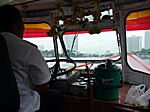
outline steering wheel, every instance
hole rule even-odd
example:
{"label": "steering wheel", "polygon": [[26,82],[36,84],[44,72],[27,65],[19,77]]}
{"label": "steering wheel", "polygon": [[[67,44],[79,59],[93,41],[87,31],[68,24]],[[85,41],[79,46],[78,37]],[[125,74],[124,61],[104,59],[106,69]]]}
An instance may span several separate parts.
{"label": "steering wheel", "polygon": [[[56,62],[54,66],[50,68],[49,69],[51,73],[52,79],[56,79],[57,76],[59,76],[70,73],[71,72],[76,68],[76,64],[73,60],[69,59],[52,59],[50,60],[46,60],[47,63],[54,62]],[[65,62],[73,64],[73,68],[72,66],[71,68],[67,70],[60,67],[60,62]]]}

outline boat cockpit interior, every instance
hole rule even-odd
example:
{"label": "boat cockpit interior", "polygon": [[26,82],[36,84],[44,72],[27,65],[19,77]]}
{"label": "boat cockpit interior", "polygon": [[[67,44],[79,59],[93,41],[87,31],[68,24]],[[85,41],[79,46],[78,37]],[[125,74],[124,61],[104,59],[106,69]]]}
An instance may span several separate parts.
{"label": "boat cockpit interior", "polygon": [[[150,112],[150,37],[150,0],[1,0],[0,3],[2,5],[7,3],[13,5],[19,9],[23,18],[25,28],[24,37],[23,39],[37,45],[37,46],[48,65],[53,79],[50,82],[50,86],[59,90],[64,94],[64,112]],[[132,96],[128,98],[129,92],[133,91],[140,91],[145,87],[142,98],[134,103],[127,100],[132,100]]]}

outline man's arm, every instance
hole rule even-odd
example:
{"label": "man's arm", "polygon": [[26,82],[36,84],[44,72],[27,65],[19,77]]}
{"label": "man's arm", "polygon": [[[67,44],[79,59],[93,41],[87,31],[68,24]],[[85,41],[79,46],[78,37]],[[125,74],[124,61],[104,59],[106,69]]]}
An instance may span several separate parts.
{"label": "man's arm", "polygon": [[42,92],[47,91],[49,87],[49,83],[47,81],[47,83],[40,85],[34,85],[34,90],[38,92]]}
{"label": "man's arm", "polygon": [[37,49],[36,48],[32,49],[32,50],[28,56],[28,58],[26,62],[27,62],[28,72],[31,79],[33,85],[33,89],[39,92],[42,92],[48,90],[49,86],[49,82],[51,78],[51,75],[47,64],[46,63],[46,62],[40,53],[41,52]]}

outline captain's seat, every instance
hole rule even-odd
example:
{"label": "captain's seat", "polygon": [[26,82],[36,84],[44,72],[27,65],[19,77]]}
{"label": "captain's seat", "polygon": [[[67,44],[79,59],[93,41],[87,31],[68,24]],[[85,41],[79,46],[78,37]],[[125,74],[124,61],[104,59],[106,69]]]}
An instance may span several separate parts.
{"label": "captain's seat", "polygon": [[20,100],[19,93],[16,81],[11,65],[9,58],[7,44],[3,36],[0,33],[0,111],[7,112],[18,112],[19,110],[20,104]]}

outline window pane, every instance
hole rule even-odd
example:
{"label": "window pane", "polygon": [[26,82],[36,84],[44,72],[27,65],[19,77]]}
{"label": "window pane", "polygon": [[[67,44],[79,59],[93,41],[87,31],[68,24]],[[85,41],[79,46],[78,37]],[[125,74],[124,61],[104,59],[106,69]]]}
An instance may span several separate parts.
{"label": "window pane", "polygon": [[37,45],[38,48],[41,52],[44,58],[46,58],[55,57],[54,48],[53,42],[53,38],[48,36],[47,32],[50,31],[51,28],[49,24],[45,23],[31,23],[29,24],[24,24],[25,27],[24,40],[26,40],[36,45]]}
{"label": "window pane", "polygon": [[98,34],[92,34],[92,35],[88,33],[74,32],[74,34],[70,34],[72,33],[65,35],[65,33],[63,37],[65,44],[65,45],[69,55],[75,59],[83,59],[98,60],[107,59],[109,56],[109,58],[114,60],[119,59],[120,56],[118,55],[119,53],[118,45],[117,41],[116,32],[114,31],[105,31],[107,32],[102,32]]}
{"label": "window pane", "polygon": [[140,71],[147,73],[150,73],[150,14],[148,13],[150,10],[145,10],[143,11],[139,11],[130,13],[126,19],[126,40],[127,46],[127,59],[129,66],[134,69]]}

